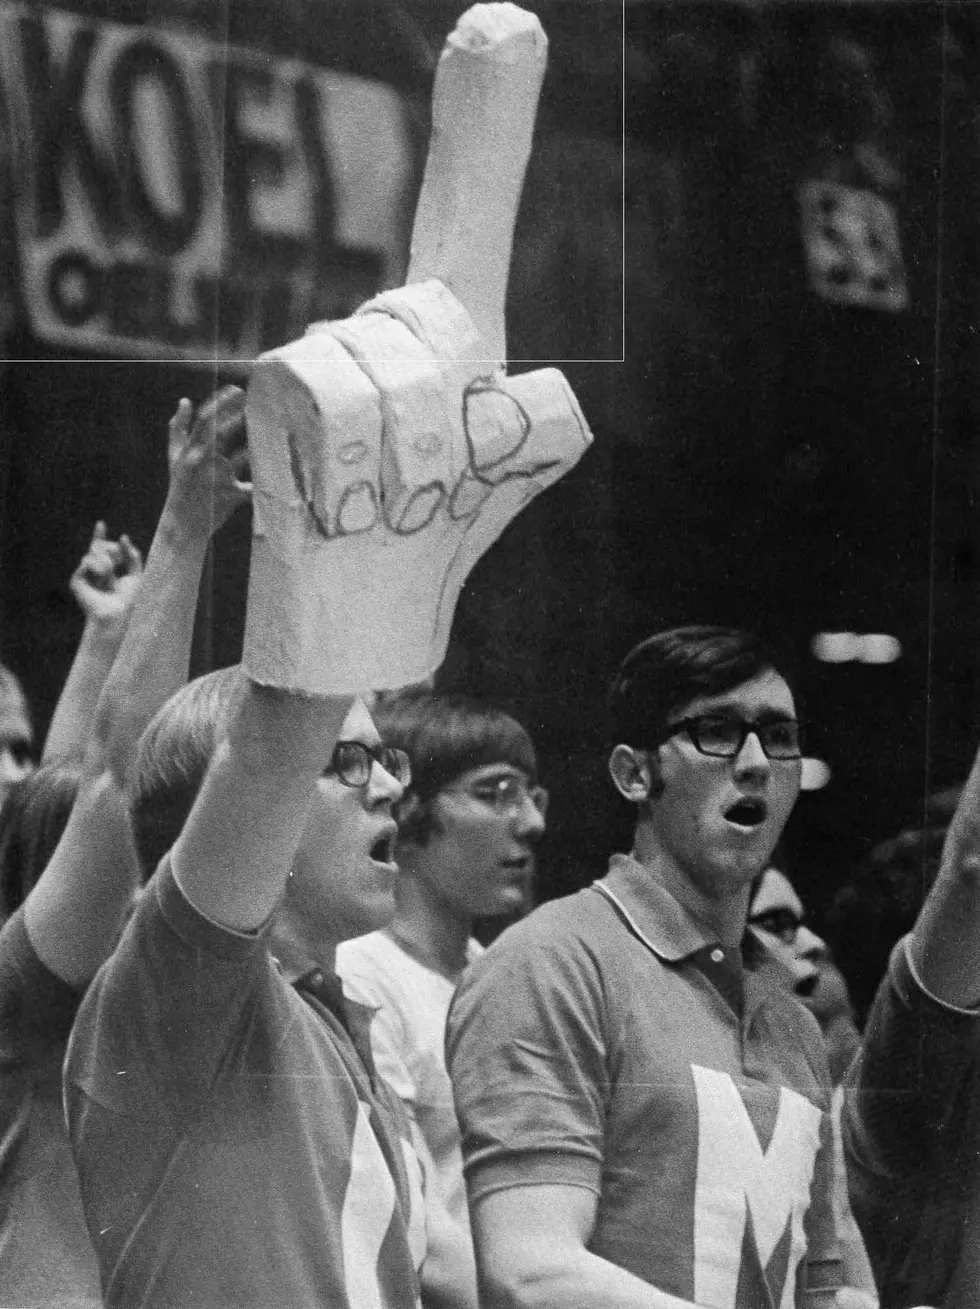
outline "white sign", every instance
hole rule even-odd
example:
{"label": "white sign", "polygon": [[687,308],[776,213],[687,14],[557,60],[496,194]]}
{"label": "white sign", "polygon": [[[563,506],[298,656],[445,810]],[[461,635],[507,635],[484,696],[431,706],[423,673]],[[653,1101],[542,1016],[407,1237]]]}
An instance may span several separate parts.
{"label": "white sign", "polygon": [[344,317],[373,293],[403,280],[407,197],[413,174],[404,105],[396,90],[378,82],[212,42],[186,29],[98,22],[76,14],[0,3],[0,80],[12,136],[16,225],[22,296],[34,335],[48,342],[100,355],[242,362],[301,333],[310,320]]}

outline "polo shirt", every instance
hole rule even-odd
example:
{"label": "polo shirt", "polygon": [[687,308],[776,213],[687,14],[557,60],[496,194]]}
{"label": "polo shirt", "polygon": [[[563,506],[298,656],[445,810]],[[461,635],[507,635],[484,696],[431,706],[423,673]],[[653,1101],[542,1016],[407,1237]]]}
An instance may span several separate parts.
{"label": "polo shirt", "polygon": [[42,963],[27,935],[22,907],[5,923],[0,934],[0,1305],[34,1309],[97,1309],[101,1304],[99,1272],[83,1215],[77,1175],[71,1153],[62,1107],[61,1072],[68,1036],[81,1000],[81,992],[67,985]]}
{"label": "polo shirt", "polygon": [[314,972],[293,986],[280,972],[267,947],[268,927],[255,935],[232,932],[205,918],[183,896],[166,859],[150,884],[113,955],[90,986],[73,1031],[65,1067],[66,1109],[85,1215],[97,1253],[107,1309],[324,1309],[417,1309],[417,1269],[425,1254],[419,1174],[403,1109],[358,1053],[336,979]]}
{"label": "polo shirt", "polygon": [[980,1011],[944,1004],[926,991],[914,972],[904,937],[894,949],[866,1025],[861,1051],[847,1074],[842,1122],[852,1208],[863,1234],[883,1304],[895,1309],[928,1303],[946,1309],[976,1309],[980,1295]]}
{"label": "polo shirt", "polygon": [[677,902],[632,857],[615,855],[605,878],[577,894],[542,906],[506,932],[466,973],[450,1010],[446,1049],[461,1129],[471,1207],[497,1189],[545,1183],[584,1187],[598,1199],[590,1251],[670,1294],[716,1309],[793,1305],[798,1290],[838,1285],[840,1272],[832,1208],[833,1162],[829,1116],[830,1080],[822,1039],[813,1016],[760,972],[744,969],[742,1004],[734,1007],[703,965],[706,957],[728,976],[741,970],[741,958],[710,940]]}

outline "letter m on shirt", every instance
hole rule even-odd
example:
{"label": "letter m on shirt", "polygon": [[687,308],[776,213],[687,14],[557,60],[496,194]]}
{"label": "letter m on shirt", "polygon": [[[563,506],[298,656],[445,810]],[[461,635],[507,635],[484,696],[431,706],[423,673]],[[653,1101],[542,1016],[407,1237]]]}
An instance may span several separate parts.
{"label": "letter m on shirt", "polygon": [[791,1309],[795,1300],[796,1270],[807,1249],[804,1225],[820,1138],[821,1111],[802,1095],[786,1088],[765,1088],[764,1093],[778,1100],[772,1132],[765,1147],[739,1091],[730,1075],[691,1064],[698,1107],[698,1158],[694,1205],[694,1301],[714,1309],[740,1309],[749,1304]]}

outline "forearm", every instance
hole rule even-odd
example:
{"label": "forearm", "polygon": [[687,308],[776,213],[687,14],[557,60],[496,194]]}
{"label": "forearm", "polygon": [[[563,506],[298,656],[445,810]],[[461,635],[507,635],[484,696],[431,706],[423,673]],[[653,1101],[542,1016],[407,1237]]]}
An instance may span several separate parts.
{"label": "forearm", "polygon": [[939,874],[915,926],[910,943],[910,958],[924,988],[939,1000],[958,1007],[971,1008],[980,1004],[980,757],[978,753],[956,809],[944,845]]}
{"label": "forearm", "polygon": [[203,915],[234,930],[251,930],[264,923],[278,903],[308,816],[317,780],[327,763],[351,702],[351,697],[314,698],[247,683],[226,740],[219,746],[194,807],[172,853],[174,873],[186,897]]}
{"label": "forearm", "polygon": [[119,649],[124,633],[123,625],[103,622],[90,617],[86,622],[73,662],[53,714],[44,745],[42,763],[83,760],[90,739],[98,699]]}
{"label": "forearm", "polygon": [[539,1248],[529,1261],[514,1260],[508,1269],[501,1268],[497,1277],[478,1260],[482,1309],[596,1309],[597,1305],[604,1309],[694,1309],[694,1303],[662,1291],[614,1264],[582,1248],[575,1251]]}
{"label": "forearm", "polygon": [[96,713],[95,747],[119,783],[124,788],[140,735],[158,708],[186,681],[199,585],[209,539],[208,524],[180,513],[172,494],[165,505],[149,552],[139,592],[123,641],[104,687]]}

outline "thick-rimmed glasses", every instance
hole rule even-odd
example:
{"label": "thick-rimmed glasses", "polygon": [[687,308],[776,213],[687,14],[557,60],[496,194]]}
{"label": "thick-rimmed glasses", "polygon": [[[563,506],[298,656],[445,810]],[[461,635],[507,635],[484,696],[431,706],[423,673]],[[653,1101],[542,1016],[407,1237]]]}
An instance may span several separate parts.
{"label": "thick-rimmed glasses", "polygon": [[495,778],[476,781],[465,787],[448,787],[443,789],[443,794],[465,795],[485,805],[500,814],[509,814],[519,811],[528,799],[542,816],[546,815],[549,797],[545,787],[528,784],[521,776],[505,775]]}
{"label": "thick-rimmed glasses", "polygon": [[332,753],[330,765],[324,771],[324,776],[334,776],[344,785],[354,788],[366,786],[369,781],[373,764],[377,763],[404,788],[410,784],[412,775],[410,758],[404,750],[382,745],[370,746],[358,741],[342,740],[336,742]]}
{"label": "thick-rimmed glasses", "polygon": [[698,752],[709,757],[734,758],[741,752],[749,735],[754,733],[768,759],[783,761],[796,760],[802,756],[802,729],[798,721],[791,718],[777,718],[756,722],[733,717],[714,715],[705,715],[686,718],[668,725],[666,739],[678,733],[686,733]]}

